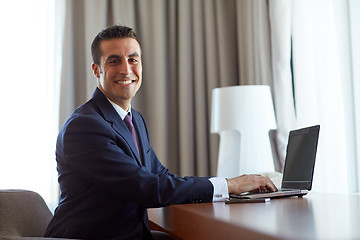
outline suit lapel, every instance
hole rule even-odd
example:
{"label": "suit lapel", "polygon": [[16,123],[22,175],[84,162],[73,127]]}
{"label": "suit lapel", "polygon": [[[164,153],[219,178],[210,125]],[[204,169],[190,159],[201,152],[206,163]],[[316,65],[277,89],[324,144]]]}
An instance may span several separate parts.
{"label": "suit lapel", "polygon": [[128,129],[125,124],[119,116],[117,121],[113,122],[113,129],[117,132],[124,137],[125,141],[127,142],[131,149],[139,165],[143,165],[141,163],[141,159],[134,142],[132,137]]}
{"label": "suit lapel", "polygon": [[134,126],[136,130],[137,135],[139,142],[139,149],[142,153],[143,159],[143,163],[145,167],[149,168],[151,166],[150,165],[147,161],[146,154],[149,149],[149,147],[146,143],[148,142],[147,135],[146,136],[147,131],[144,124],[143,120],[140,114],[136,111],[132,109],[133,120]]}
{"label": "suit lapel", "polygon": [[111,123],[112,127],[118,134],[122,136],[130,147],[132,152],[135,157],[135,159],[140,166],[142,165],[140,157],[135,145],[135,144],[129,131],[125,124],[119,115],[108,100],[106,98],[101,91],[97,88],[96,89],[93,95],[93,99],[98,106],[103,115],[104,119],[106,121]]}

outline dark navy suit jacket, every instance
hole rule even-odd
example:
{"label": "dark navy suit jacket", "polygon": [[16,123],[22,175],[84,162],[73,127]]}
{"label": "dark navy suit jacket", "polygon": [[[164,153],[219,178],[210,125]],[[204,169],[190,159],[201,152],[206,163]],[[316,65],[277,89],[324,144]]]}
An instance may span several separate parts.
{"label": "dark navy suit jacket", "polygon": [[58,175],[61,193],[59,204],[44,236],[89,239],[151,239],[146,208],[160,207],[172,204],[203,202],[211,202],[213,193],[213,186],[207,178],[195,177],[188,177],[182,178],[172,174],[159,161],[150,144],[150,139],[146,124],[141,114],[132,109],[133,120],[139,141],[139,148],[143,157],[143,165],[131,136],[125,124],[116,111],[100,90],[96,89],[91,100],[78,108],[65,123],[60,132],[57,141],[56,155]]}

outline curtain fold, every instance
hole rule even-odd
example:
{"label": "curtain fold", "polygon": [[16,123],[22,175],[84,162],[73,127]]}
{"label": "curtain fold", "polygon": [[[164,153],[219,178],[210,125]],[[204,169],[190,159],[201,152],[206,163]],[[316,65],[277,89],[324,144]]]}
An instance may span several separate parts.
{"label": "curtain fold", "polygon": [[[161,162],[173,172],[182,175],[194,175],[203,176],[216,175],[217,157],[219,137],[210,133],[211,90],[218,87],[246,84],[262,84],[273,85],[270,32],[269,9],[268,1],[264,0],[249,1],[245,0],[180,0],[117,0],[87,1],[83,0],[73,1],[67,0],[69,14],[73,13],[68,19],[65,30],[68,34],[65,40],[66,48],[65,73],[63,79],[68,86],[63,92],[63,105],[66,110],[61,112],[68,116],[76,106],[86,101],[91,95],[96,85],[96,81],[91,72],[90,44],[96,33],[106,26],[116,24],[127,25],[134,28],[142,44],[143,84],[132,104],[138,110],[143,114],[148,124],[153,146]],[[69,42],[74,36],[84,45],[77,46]],[[77,88],[72,88],[75,83],[83,86],[77,95]],[[75,67],[75,60],[81,66]]]}
{"label": "curtain fold", "polygon": [[[65,8],[65,27],[63,39],[63,48],[61,81],[60,98],[60,124],[62,124],[71,113],[75,107],[79,105],[85,98],[84,86],[86,86],[87,79],[85,74],[86,72],[86,67],[83,63],[86,55],[86,50],[82,48],[84,40],[84,32],[80,32],[81,26],[84,26],[84,12],[83,3],[80,1],[67,1]],[[77,54],[74,54],[75,50]]]}
{"label": "curtain fold", "polygon": [[273,81],[272,95],[274,101],[277,126],[276,134],[274,136],[274,140],[276,148],[275,166],[277,171],[282,171],[286,152],[287,142],[289,131],[296,128],[296,120],[292,79],[290,64],[291,60],[291,34],[292,36],[291,19],[291,1],[285,0],[271,0],[269,3],[269,14],[271,33],[271,62]]}

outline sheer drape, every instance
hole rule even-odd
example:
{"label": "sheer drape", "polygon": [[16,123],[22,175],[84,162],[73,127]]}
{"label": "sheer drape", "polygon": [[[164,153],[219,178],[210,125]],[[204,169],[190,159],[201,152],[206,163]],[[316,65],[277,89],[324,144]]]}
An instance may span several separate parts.
{"label": "sheer drape", "polygon": [[277,125],[278,127],[276,133],[273,137],[275,143],[277,156],[275,158],[275,163],[277,163],[276,170],[282,171],[286,152],[286,147],[289,131],[296,128],[295,101],[294,101],[292,76],[290,64],[291,60],[291,36],[292,32],[291,23],[291,1],[285,0],[274,0],[269,2],[269,9],[271,32],[271,54],[272,60],[271,64],[273,77],[273,94],[276,116]]}
{"label": "sheer drape", "polygon": [[[331,0],[318,0],[314,1],[300,0],[286,1],[277,0],[269,1],[270,9],[272,53],[272,62],[274,81],[274,94],[278,126],[278,138],[280,159],[284,158],[285,150],[283,144],[289,130],[316,124],[321,124],[320,134],[313,186],[315,190],[329,192],[352,192],[357,191],[356,151],[354,145],[354,132],[356,125],[354,118],[354,100],[352,90],[351,63],[351,50],[349,24],[349,5],[347,1]],[[289,72],[288,64],[292,59],[293,73]]]}
{"label": "sheer drape", "polygon": [[[349,60],[343,63],[351,69],[349,74],[353,80],[350,84],[350,95],[354,97],[351,101],[352,104],[354,117],[353,120],[356,123],[360,123],[360,108],[355,106],[360,106],[360,68],[357,66],[360,66],[360,28],[358,27],[360,23],[360,1],[354,0],[348,0],[348,19],[350,27],[350,34],[349,39],[351,51],[347,51],[347,54],[351,56]],[[352,166],[355,170],[355,180],[357,177],[357,191],[360,191],[360,165],[359,161],[360,151],[360,128],[355,123],[355,129],[351,131],[354,135],[355,143],[354,141],[355,154],[355,159],[357,159]]]}
{"label": "sheer drape", "polygon": [[351,91],[350,54],[348,12],[348,1],[331,0],[303,1],[294,0],[292,13],[294,74],[296,111],[298,127],[319,123],[321,126],[316,166],[314,176],[314,189],[327,192],[351,192],[356,191],[356,162],[353,133],[355,128],[352,89]]}
{"label": "sheer drape", "polygon": [[[0,60],[2,71],[0,102],[1,115],[0,122],[0,189],[26,189],[34,191],[40,194],[48,204],[52,211],[58,203],[57,178],[54,157],[55,143],[58,130],[58,92],[60,80],[60,61],[57,57],[60,53],[61,35],[63,6],[60,1],[41,0],[35,1],[20,0],[16,1],[1,1],[0,18],[1,37],[0,42],[0,51],[3,56]],[[0,223],[5,220],[0,212]]]}
{"label": "sheer drape", "polygon": [[268,2],[264,0],[251,1],[223,0],[193,0],[170,1],[166,0],[138,1],[121,0],[107,1],[67,1],[67,19],[65,40],[64,67],[62,95],[67,97],[62,99],[62,122],[78,105],[89,99],[97,83],[90,70],[90,45],[95,34],[108,25],[117,24],[127,25],[134,28],[141,41],[143,53],[143,84],[132,105],[143,114],[148,124],[153,146],[163,164],[179,175],[196,175],[203,176],[216,174],[218,143],[218,136],[210,134],[211,90],[216,87],[244,84],[272,84],[271,52],[269,10]]}

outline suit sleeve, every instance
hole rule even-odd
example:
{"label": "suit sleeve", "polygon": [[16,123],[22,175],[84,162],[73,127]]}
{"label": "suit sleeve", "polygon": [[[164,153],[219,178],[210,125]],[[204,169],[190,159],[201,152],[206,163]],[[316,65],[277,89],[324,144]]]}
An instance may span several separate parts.
{"label": "suit sleeve", "polygon": [[150,152],[154,171],[150,171],[144,167],[139,166],[131,156],[131,151],[125,140],[116,135],[110,124],[99,118],[88,116],[75,116],[70,119],[62,130],[59,135],[57,146],[57,156],[58,164],[68,166],[88,182],[94,185],[114,194],[122,200],[133,202],[142,207],[159,207],[171,204],[189,203],[198,202],[210,202],[212,199],[213,187],[210,181],[206,178],[193,177],[183,178],[171,174],[159,161],[151,147]]}

